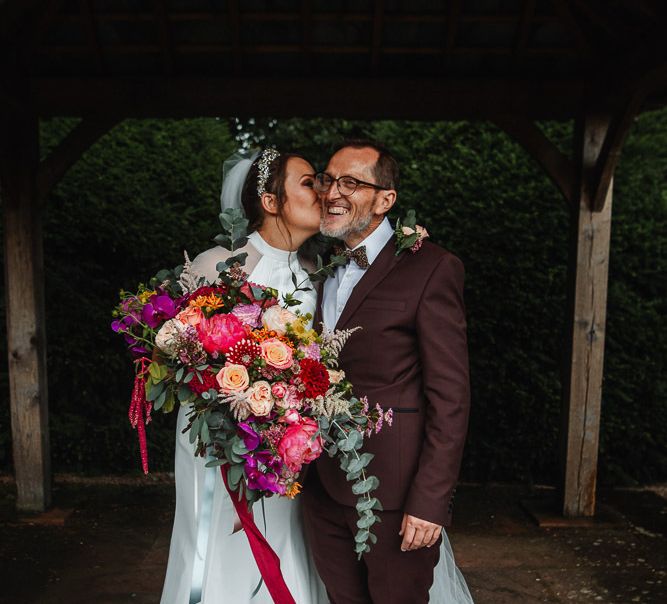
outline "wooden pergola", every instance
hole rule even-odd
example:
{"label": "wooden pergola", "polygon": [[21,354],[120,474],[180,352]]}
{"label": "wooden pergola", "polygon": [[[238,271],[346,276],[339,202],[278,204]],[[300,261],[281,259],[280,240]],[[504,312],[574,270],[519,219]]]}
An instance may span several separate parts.
{"label": "wooden pergola", "polygon": [[[571,336],[563,373],[561,512],[567,518],[594,515],[602,382],[613,176],[630,125],[640,110],[663,105],[667,99],[666,8],[660,0],[341,0],[328,2],[313,0],[47,0],[0,0],[0,181],[4,215],[7,330],[14,463],[20,511],[39,511],[49,507],[51,493],[41,217],[48,192],[89,146],[118,121],[128,117],[253,116],[311,116],[367,119],[492,120],[514,138],[542,167],[561,192],[571,214],[568,312]],[[47,158],[39,160],[38,119],[52,116],[76,116],[83,120]],[[540,130],[535,120],[572,118],[575,122],[574,150],[564,155]]]}

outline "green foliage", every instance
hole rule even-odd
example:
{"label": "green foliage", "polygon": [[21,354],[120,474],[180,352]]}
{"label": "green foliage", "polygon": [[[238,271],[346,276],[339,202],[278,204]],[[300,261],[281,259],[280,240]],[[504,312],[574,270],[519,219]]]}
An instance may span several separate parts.
{"label": "green foliage", "polygon": [[[384,141],[397,154],[402,172],[395,218],[414,207],[418,223],[427,227],[433,240],[457,254],[465,263],[473,406],[462,477],[467,479],[555,481],[557,476],[561,364],[566,343],[565,316],[569,216],[566,205],[550,181],[520,147],[490,124],[292,119],[239,122],[238,139],[248,145],[271,143],[280,149],[300,151],[319,169],[324,168],[334,143],[345,137],[370,136]],[[183,121],[124,121],[88,151],[50,196],[45,219],[45,236],[50,424],[55,469],[97,472],[139,470],[137,439],[125,416],[133,374],[121,341],[108,327],[119,288],[131,289],[161,268],[181,263],[183,248],[192,256],[212,245],[211,238],[218,230],[218,200],[222,162],[236,147],[227,121],[203,119]],[[666,334],[663,321],[667,310],[667,110],[638,118],[626,144],[615,179],[600,458],[600,479],[616,483],[667,479]],[[156,413],[149,429],[151,469],[172,469],[175,418]],[[43,124],[43,149],[53,148],[75,121],[53,120]],[[0,467],[10,469],[8,403],[0,406]],[[571,148],[571,126],[547,122],[541,126],[562,150]],[[6,364],[0,372],[0,396],[8,400]]]}

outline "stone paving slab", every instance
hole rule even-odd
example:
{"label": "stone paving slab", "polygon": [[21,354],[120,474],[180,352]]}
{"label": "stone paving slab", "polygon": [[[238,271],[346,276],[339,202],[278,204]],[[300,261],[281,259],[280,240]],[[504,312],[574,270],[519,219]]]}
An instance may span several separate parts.
{"label": "stone paving slab", "polygon": [[[459,567],[464,574],[477,604],[589,602],[627,603],[667,603],[667,501],[655,492],[644,490],[601,491],[599,500],[615,509],[622,521],[611,527],[545,529],[538,527],[519,504],[524,497],[549,496],[552,490],[507,485],[463,485],[457,490],[454,524],[449,533]],[[50,513],[50,518],[62,518],[62,522],[43,522],[15,514],[14,487],[10,480],[0,480],[0,603],[78,604],[159,603],[168,552],[174,502],[173,485],[169,476],[131,477],[87,479],[57,476],[53,505],[68,514]]]}

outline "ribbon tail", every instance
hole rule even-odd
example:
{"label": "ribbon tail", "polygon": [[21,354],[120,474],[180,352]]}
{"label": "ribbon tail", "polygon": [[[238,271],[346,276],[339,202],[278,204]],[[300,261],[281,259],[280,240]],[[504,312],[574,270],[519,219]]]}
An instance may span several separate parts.
{"label": "ribbon tail", "polygon": [[225,469],[227,465],[222,465],[220,469],[223,480],[248,539],[252,552],[261,575],[275,604],[296,604],[285,582],[280,569],[280,560],[256,525],[252,516],[248,509],[247,502],[245,496],[230,489]]}

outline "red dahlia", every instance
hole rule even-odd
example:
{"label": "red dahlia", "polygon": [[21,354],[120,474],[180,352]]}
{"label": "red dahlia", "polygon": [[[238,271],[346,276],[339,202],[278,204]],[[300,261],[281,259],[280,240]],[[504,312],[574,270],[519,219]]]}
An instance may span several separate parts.
{"label": "red dahlia", "polygon": [[208,370],[199,373],[203,381],[202,383],[195,374],[187,384],[191,391],[199,395],[211,389],[217,390],[219,386],[217,382],[215,373]]}
{"label": "red dahlia", "polygon": [[329,387],[329,376],[326,367],[321,363],[313,359],[305,358],[299,362],[300,370],[299,377],[305,387],[304,394],[305,398],[315,398],[326,393]]}
{"label": "red dahlia", "polygon": [[230,348],[226,355],[227,361],[233,364],[239,364],[248,367],[252,364],[255,359],[261,356],[261,346],[255,341],[244,338]]}

